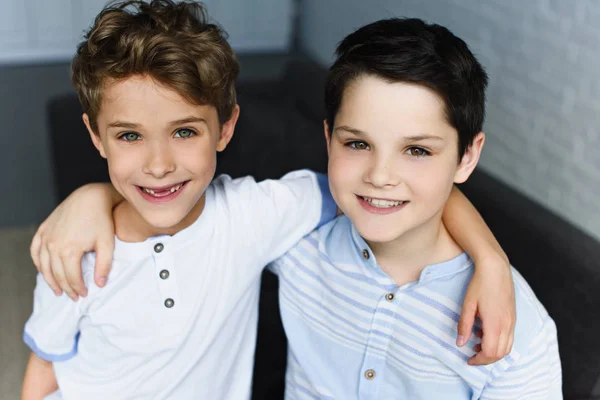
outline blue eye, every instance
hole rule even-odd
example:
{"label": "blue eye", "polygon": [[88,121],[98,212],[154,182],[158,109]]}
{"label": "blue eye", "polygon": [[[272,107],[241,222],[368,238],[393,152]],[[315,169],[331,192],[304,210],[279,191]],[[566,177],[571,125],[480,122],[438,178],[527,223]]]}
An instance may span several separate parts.
{"label": "blue eye", "polygon": [[412,156],[417,157],[421,157],[430,156],[431,152],[421,147],[411,147],[407,149],[407,153]]}
{"label": "blue eye", "polygon": [[119,139],[126,141],[136,141],[141,139],[140,135],[136,133],[132,132],[127,132],[118,137],[120,138]]}
{"label": "blue eye", "polygon": [[349,147],[354,150],[366,150],[370,147],[369,146],[366,142],[362,141],[350,141],[352,142],[348,142],[344,145],[347,147]]}
{"label": "blue eye", "polygon": [[175,137],[182,138],[186,139],[191,137],[195,135],[196,133],[193,131],[189,129],[187,129],[183,128],[185,129],[180,129],[175,133]]}

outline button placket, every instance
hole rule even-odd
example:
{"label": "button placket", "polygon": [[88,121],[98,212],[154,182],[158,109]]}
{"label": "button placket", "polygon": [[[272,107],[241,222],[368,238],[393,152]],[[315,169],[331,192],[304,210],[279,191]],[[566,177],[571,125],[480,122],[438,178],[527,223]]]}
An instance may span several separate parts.
{"label": "button placket", "polygon": [[153,250],[154,254],[155,272],[160,293],[161,303],[163,312],[166,312],[166,316],[172,316],[181,305],[178,301],[178,291],[175,279],[173,273],[173,262],[170,251],[168,251],[168,245],[163,242],[154,243]]}
{"label": "button placket", "polygon": [[[381,324],[382,313],[389,311],[395,306],[391,301],[387,300],[387,296],[394,293],[390,291],[382,293],[374,303],[373,305],[375,309],[369,331],[366,349],[364,358],[362,362],[360,375],[358,376],[359,382],[359,397],[366,399],[373,399],[377,398],[377,388],[384,369],[384,362],[379,356],[379,352],[381,348],[387,349],[393,336],[393,325],[390,323]],[[387,334],[385,339],[373,333],[382,331]]]}

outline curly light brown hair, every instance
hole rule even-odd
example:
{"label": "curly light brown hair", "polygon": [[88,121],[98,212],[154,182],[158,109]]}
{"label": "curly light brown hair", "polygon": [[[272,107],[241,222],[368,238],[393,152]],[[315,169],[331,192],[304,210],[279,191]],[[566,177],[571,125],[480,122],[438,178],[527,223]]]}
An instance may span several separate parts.
{"label": "curly light brown hair", "polygon": [[84,111],[89,117],[92,128],[97,134],[97,117],[100,110],[103,89],[107,83],[124,79],[134,75],[148,76],[175,91],[192,104],[215,106],[221,125],[230,118],[236,104],[235,82],[239,71],[239,65],[227,39],[227,34],[218,26],[209,22],[208,16],[203,5],[196,2],[176,2],[169,0],[153,0],[148,3],[143,1],[112,2],[102,10],[78,47],[71,67],[72,81]]}

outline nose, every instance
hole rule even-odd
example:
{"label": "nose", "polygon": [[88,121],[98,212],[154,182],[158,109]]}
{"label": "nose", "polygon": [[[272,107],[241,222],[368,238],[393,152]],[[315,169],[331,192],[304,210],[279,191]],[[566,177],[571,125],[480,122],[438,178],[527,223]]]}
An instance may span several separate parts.
{"label": "nose", "polygon": [[380,188],[392,187],[396,186],[401,182],[400,178],[398,168],[395,164],[392,156],[377,155],[373,154],[369,167],[365,170],[364,181],[375,187]]}
{"label": "nose", "polygon": [[143,172],[152,176],[158,179],[162,178],[175,170],[175,161],[171,149],[167,144],[161,143],[155,143],[148,152],[143,169]]}

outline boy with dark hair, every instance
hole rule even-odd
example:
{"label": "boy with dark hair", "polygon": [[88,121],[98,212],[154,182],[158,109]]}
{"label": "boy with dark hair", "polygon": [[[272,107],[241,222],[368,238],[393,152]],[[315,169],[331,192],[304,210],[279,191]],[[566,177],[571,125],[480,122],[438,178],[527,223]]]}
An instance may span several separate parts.
{"label": "boy with dark hair", "polygon": [[287,398],[294,399],[496,399],[561,399],[561,372],[555,324],[520,274],[513,269],[518,317],[513,348],[509,355],[487,367],[472,367],[466,362],[481,347],[477,337],[463,348],[456,347],[454,335],[466,287],[473,274],[473,262],[455,242],[442,221],[442,211],[455,183],[463,183],[477,165],[484,142],[483,126],[487,75],[464,42],[445,28],[415,19],[388,19],[367,25],[346,37],[339,45],[326,82],[326,111],[325,132],[329,156],[328,174],[331,193],[344,214],[310,234],[270,267],[279,275],[281,315],[288,340]]}
{"label": "boy with dark hair", "polygon": [[[38,277],[33,312],[25,327],[24,340],[33,350],[25,377],[23,397],[27,399],[186,398],[243,399],[249,397],[255,341],[261,269],[286,251],[303,236],[334,217],[336,209],[324,177],[308,171],[295,171],[281,179],[257,183],[249,177],[234,180],[224,175],[213,180],[217,152],[224,150],[233,134],[239,113],[234,88],[238,65],[221,29],[209,22],[199,3],[155,0],[149,3],[135,1],[113,4],[100,13],[73,61],[73,82],[85,111],[83,120],[99,153],[108,160],[109,174],[115,189],[78,192],[73,203],[89,208],[88,218],[69,220],[58,225],[81,227],[83,231],[102,230],[94,223],[113,218],[115,231],[109,286],[93,284],[97,253],[87,253],[77,270],[89,288],[89,294],[72,303],[66,295],[55,297],[46,280],[63,279],[60,261],[42,247],[39,261],[56,269]],[[489,234],[461,196],[451,208],[454,215],[467,213],[467,226],[457,227],[457,233],[467,232],[464,246],[474,248],[484,258],[496,254],[495,246],[472,247],[483,243],[478,233]],[[100,211],[89,205],[100,197],[107,203],[118,202],[111,218],[101,213],[97,219],[89,218]],[[486,279],[502,285],[507,279],[504,271],[490,270],[474,286],[480,289]],[[510,304],[510,296],[503,297],[500,304]]]}

